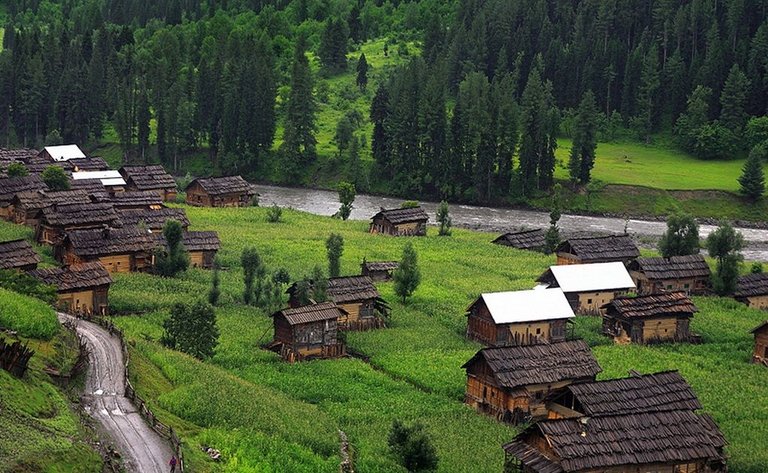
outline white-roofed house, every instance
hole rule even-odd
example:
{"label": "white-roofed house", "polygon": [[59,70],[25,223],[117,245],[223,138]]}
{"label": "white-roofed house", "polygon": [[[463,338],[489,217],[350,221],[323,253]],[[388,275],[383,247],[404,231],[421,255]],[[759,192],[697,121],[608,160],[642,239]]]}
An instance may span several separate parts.
{"label": "white-roofed house", "polygon": [[560,288],[576,313],[592,315],[600,315],[605,311],[601,307],[614,300],[617,296],[629,293],[635,289],[635,284],[623,263],[619,262],[583,264],[552,266],[536,280],[548,288]]}
{"label": "white-roofed house", "polygon": [[123,192],[126,186],[126,182],[121,174],[116,170],[109,170],[105,171],[88,171],[72,172],[72,181],[87,180],[91,180],[95,179],[99,180],[109,193],[113,194],[117,192]]}
{"label": "white-roofed house", "polygon": [[67,161],[71,159],[79,159],[86,158],[85,153],[75,144],[71,144],[69,145],[65,145],[49,146],[40,151],[39,156],[44,157],[54,162]]}
{"label": "white-roofed house", "polygon": [[575,315],[562,290],[558,289],[536,289],[531,290],[482,294],[467,310],[468,323],[467,337],[490,346],[515,346],[557,342],[565,340],[567,324]]}

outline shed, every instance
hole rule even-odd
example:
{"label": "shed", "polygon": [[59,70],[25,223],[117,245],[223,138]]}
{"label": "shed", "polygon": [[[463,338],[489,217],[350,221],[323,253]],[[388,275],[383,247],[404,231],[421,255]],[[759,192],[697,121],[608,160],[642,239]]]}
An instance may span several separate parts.
{"label": "shed", "polygon": [[546,233],[543,229],[529,229],[513,232],[505,233],[492,241],[492,243],[504,246],[508,246],[523,250],[536,251],[541,251],[546,245],[545,237]]}
{"label": "shed", "polygon": [[381,233],[396,236],[425,236],[427,232],[426,224],[429,218],[425,211],[420,207],[412,207],[414,208],[383,209],[372,217],[369,232],[376,234]]}
{"label": "shed", "polygon": [[400,262],[394,261],[377,261],[369,262],[364,259],[361,265],[361,275],[370,277],[374,282],[379,281],[387,281],[392,279],[394,271],[398,268]]}
{"label": "shed", "polygon": [[576,313],[598,315],[602,313],[601,307],[610,302],[617,296],[625,294],[634,289],[635,285],[622,262],[612,262],[608,263],[580,264],[552,266],[536,280],[547,287],[560,287]]}
{"label": "shed", "polygon": [[175,220],[179,222],[185,230],[189,227],[190,223],[184,210],[179,208],[161,208],[156,210],[138,209],[121,210],[117,212],[123,224],[127,226],[142,226],[154,231],[161,231],[168,220]]}
{"label": "shed", "polygon": [[67,161],[73,159],[85,158],[87,157],[83,151],[75,144],[66,145],[48,146],[41,150],[38,156],[45,158],[52,162],[57,161]]}
{"label": "shed", "polygon": [[16,269],[24,271],[34,270],[41,261],[40,257],[34,250],[31,244],[27,240],[21,239],[3,242],[0,242],[0,269],[6,270],[9,269]]}
{"label": "shed", "polygon": [[[193,231],[189,232],[184,232],[182,236],[182,242],[189,255],[191,268],[197,267],[205,269],[209,269],[213,268],[216,255],[221,246],[220,240],[216,231]],[[162,232],[152,233],[159,247],[168,247]]]}
{"label": "shed", "polygon": [[105,268],[111,273],[116,273],[144,271],[152,267],[153,261],[153,252],[157,245],[156,240],[150,232],[136,227],[125,227],[121,228],[107,228],[69,231],[61,244],[55,248],[55,255],[57,259],[65,264],[75,264],[92,261],[100,261]]}
{"label": "shed", "polygon": [[348,277],[338,277],[328,279],[326,296],[348,314],[340,320],[339,326],[341,330],[366,330],[372,328],[379,328],[384,326],[384,318],[389,315],[389,306],[381,297],[371,278],[364,276],[352,276]]}
{"label": "shed", "polygon": [[522,291],[489,293],[483,294],[467,308],[468,321],[466,334],[468,338],[491,346],[528,345],[565,341],[567,324],[574,317],[574,313],[562,290],[558,288],[552,289],[538,289]]}
{"label": "shed", "polygon": [[639,250],[629,235],[611,235],[595,237],[574,237],[564,241],[556,247],[557,265],[597,263],[612,262],[620,262],[627,264],[641,255]]}
{"label": "shed", "polygon": [[755,344],[752,361],[763,365],[768,366],[768,320],[751,331],[755,339]]}
{"label": "shed", "polygon": [[691,340],[690,321],[698,310],[690,298],[683,292],[672,292],[652,295],[643,295],[636,297],[619,296],[601,308],[604,309],[602,329],[603,333],[614,338],[617,343],[633,343],[646,344],[662,342],[686,342]]}
{"label": "shed", "polygon": [[736,300],[745,304],[750,307],[763,310],[768,309],[768,273],[759,273],[757,274],[750,274],[739,277],[736,290],[734,296]]}
{"label": "shed", "polygon": [[39,222],[40,211],[44,208],[54,205],[81,204],[87,204],[95,201],[96,198],[81,190],[53,191],[42,191],[38,190],[19,193],[12,199],[13,215],[12,222],[19,224],[24,224],[36,228]]}
{"label": "shed", "polygon": [[463,365],[467,375],[465,403],[480,411],[494,416],[501,420],[516,423],[533,418],[546,417],[547,413],[545,399],[573,382],[593,381],[601,369],[587,344],[582,339],[542,345],[497,347],[482,349]]}
{"label": "shed", "polygon": [[72,173],[72,180],[77,181],[77,180],[98,179],[106,189],[108,193],[112,194],[124,191],[127,183],[125,181],[118,171],[112,170],[108,170],[106,171],[81,171]]}
{"label": "shed", "polygon": [[175,200],[177,193],[177,187],[174,179],[161,165],[147,165],[145,166],[124,166],[119,169],[119,173],[123,176],[129,191],[146,191],[155,193],[162,201],[171,201]]}
{"label": "shed", "polygon": [[66,233],[73,230],[101,228],[105,226],[118,226],[122,225],[118,215],[111,203],[107,202],[94,202],[90,203],[56,204],[41,209],[37,217],[39,223],[36,233],[37,241],[44,244],[57,245]]}
{"label": "shed", "polygon": [[101,157],[89,157],[85,158],[74,158],[67,161],[71,164],[74,172],[89,171],[105,171],[109,170],[109,164]]}
{"label": "shed", "polygon": [[338,320],[346,316],[344,311],[332,302],[325,302],[301,307],[284,309],[273,314],[274,338],[271,347],[279,351],[284,358],[301,360],[308,357],[329,358],[341,356],[345,353],[343,341],[338,338]]}
{"label": "shed", "polygon": [[649,258],[639,258],[629,265],[630,273],[638,288],[638,294],[650,294],[665,291],[682,291],[696,295],[706,294],[710,286],[711,269],[701,254],[683,256],[675,256],[668,258],[659,257]]}
{"label": "shed", "polygon": [[13,199],[18,193],[32,191],[47,190],[48,188],[39,175],[30,174],[29,176],[20,177],[0,178],[0,218],[7,220],[13,219],[14,210],[12,204]]}
{"label": "shed", "polygon": [[55,286],[57,290],[59,307],[70,313],[107,315],[108,311],[108,293],[112,280],[109,273],[100,262],[86,262],[88,263],[77,264],[62,268],[43,269],[32,271],[29,274],[47,284]]}
{"label": "shed", "polygon": [[186,195],[186,202],[190,205],[210,207],[241,207],[250,205],[253,197],[256,194],[252,186],[240,176],[228,176],[222,177],[198,178],[192,181],[185,189]]}

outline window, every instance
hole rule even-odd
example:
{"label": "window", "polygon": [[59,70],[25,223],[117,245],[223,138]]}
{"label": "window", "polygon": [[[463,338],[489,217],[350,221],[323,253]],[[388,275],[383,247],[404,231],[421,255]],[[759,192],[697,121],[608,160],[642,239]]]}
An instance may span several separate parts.
{"label": "window", "polygon": [[667,284],[667,289],[670,290],[672,289],[672,285],[670,283],[668,286]]}
{"label": "window", "polygon": [[587,301],[587,304],[591,304],[593,303],[593,299],[589,298]]}
{"label": "window", "polygon": [[541,334],[541,328],[537,328],[536,330],[536,334],[539,335]]}
{"label": "window", "polygon": [[687,289],[691,288],[690,287],[690,284],[686,283],[685,285],[684,283],[684,288]]}

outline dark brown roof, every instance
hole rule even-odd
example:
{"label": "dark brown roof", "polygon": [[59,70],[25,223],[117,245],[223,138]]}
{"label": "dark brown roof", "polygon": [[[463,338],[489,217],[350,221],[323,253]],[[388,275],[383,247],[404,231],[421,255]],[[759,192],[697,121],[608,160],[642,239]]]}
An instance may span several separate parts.
{"label": "dark brown roof", "polygon": [[0,242],[0,269],[13,269],[38,264],[41,260],[39,256],[28,241],[21,239],[12,241]]}
{"label": "dark brown roof", "polygon": [[493,347],[480,350],[474,357],[464,364],[462,368],[468,368],[476,361],[483,359],[487,364],[496,378],[499,386],[510,389],[522,386],[537,384],[547,384],[570,379],[577,379],[596,376],[601,370],[588,345],[582,340],[528,346]]}
{"label": "dark brown roof", "polygon": [[104,171],[109,170],[109,166],[103,158],[99,157],[88,157],[84,158],[76,158],[68,160],[71,165],[79,171]]}
{"label": "dark brown roof", "polygon": [[113,282],[108,272],[99,261],[78,264],[63,268],[42,269],[29,272],[30,275],[40,280],[46,284],[56,286],[58,292],[64,292],[87,289],[105,285],[109,285]]}
{"label": "dark brown roof", "polygon": [[183,209],[175,208],[162,208],[160,209],[123,209],[118,212],[120,218],[124,225],[131,226],[137,225],[142,221],[147,228],[154,230],[161,230],[168,220],[175,220],[181,223],[184,228],[188,227],[190,223]]}
{"label": "dark brown roof", "polygon": [[630,265],[630,270],[641,271],[650,280],[680,279],[693,278],[707,278],[711,276],[711,271],[703,256],[699,254],[694,255],[680,256],[675,256],[668,258],[659,257],[649,258],[639,258]]}
{"label": "dark brown roof", "polygon": [[42,214],[45,221],[52,226],[64,226],[88,224],[102,224],[115,225],[120,223],[119,217],[112,204],[108,202],[96,202],[92,203],[81,203],[73,204],[55,205],[42,209]]}
{"label": "dark brown roof", "polygon": [[524,250],[539,250],[545,246],[545,231],[541,229],[532,229],[515,232],[506,233],[495,239],[492,243]]}
{"label": "dark brown roof", "polygon": [[82,230],[71,231],[67,233],[66,239],[72,246],[74,253],[81,257],[95,257],[124,254],[139,252],[150,252],[156,248],[157,244],[152,234],[137,227],[130,226],[121,228]]}
{"label": "dark brown roof", "polygon": [[130,207],[145,206],[145,207],[156,206],[164,206],[161,198],[156,192],[150,191],[125,191],[125,192],[116,192],[110,199],[115,207],[118,209]]}
{"label": "dark brown roof", "polygon": [[5,161],[23,161],[30,158],[38,155],[39,151],[34,149],[22,148],[16,149],[0,148],[0,160]]}
{"label": "dark brown roof", "polygon": [[752,330],[751,331],[750,333],[756,333],[764,328],[768,327],[768,320],[767,320]]}
{"label": "dark brown roof", "polygon": [[734,296],[738,298],[761,296],[768,295],[768,273],[759,273],[757,274],[750,274],[739,277],[736,290]]}
{"label": "dark brown roof", "polygon": [[336,320],[346,313],[333,302],[324,302],[322,303],[314,304],[296,308],[289,308],[276,312],[273,316],[281,315],[287,320],[290,325],[302,324],[327,320]]}
{"label": "dark brown roof", "polygon": [[571,238],[563,242],[556,248],[556,252],[563,252],[572,254],[577,256],[583,261],[623,261],[632,259],[637,257],[641,254],[629,235],[609,235],[611,236],[593,237],[585,237]]}
{"label": "dark brown roof", "polygon": [[0,202],[10,202],[17,193],[29,191],[43,190],[47,190],[47,187],[40,176],[35,174],[31,174],[27,176],[21,177],[0,178]]}
{"label": "dark brown roof", "polygon": [[537,473],[563,473],[564,471],[559,464],[549,459],[541,453],[534,447],[521,440],[517,439],[503,446],[507,454],[521,461],[523,465],[527,466],[533,471]]}
{"label": "dark brown roof", "polygon": [[70,190],[84,190],[90,194],[107,196],[107,191],[105,187],[102,183],[100,179],[80,179],[76,180],[70,181]]}
{"label": "dark brown roof", "polygon": [[420,207],[416,207],[414,208],[383,209],[372,217],[372,220],[383,217],[384,218],[393,224],[400,224],[412,222],[426,222],[429,218],[425,211]]}
{"label": "dark brown roof", "polygon": [[85,204],[93,202],[92,198],[86,191],[80,190],[68,190],[66,191],[29,191],[17,194],[13,201],[17,209],[23,209],[27,211],[31,211],[40,210],[44,208],[55,204],[58,205],[75,204],[76,203]]}
{"label": "dark brown roof", "polygon": [[40,156],[27,158],[24,163],[28,170],[32,174],[40,174],[47,168],[51,166],[57,166],[63,169],[66,173],[70,174],[73,171],[74,167],[69,161],[60,161],[54,162],[47,158]]}
{"label": "dark brown roof", "polygon": [[197,183],[210,195],[221,195],[235,193],[241,194],[239,193],[253,194],[252,186],[240,176],[228,176],[224,177],[220,177],[200,178],[196,179],[189,184],[186,189],[189,189],[193,184]]}
{"label": "dark brown roof", "polygon": [[369,271],[391,271],[397,269],[400,263],[396,261],[387,261],[369,262],[367,261],[362,264],[364,268]]}
{"label": "dark brown roof", "polygon": [[379,298],[380,295],[369,276],[351,276],[349,277],[340,277],[328,279],[327,294],[328,298],[338,304]]}
{"label": "dark brown roof", "polygon": [[145,166],[124,166],[118,170],[129,185],[132,184],[139,190],[176,189],[176,183],[172,176],[160,165],[149,165]]}
{"label": "dark brown roof", "polygon": [[[218,251],[221,247],[221,243],[216,231],[189,231],[183,233],[182,240],[184,246],[187,251]],[[168,247],[163,235],[162,232],[152,233],[158,246]]]}
{"label": "dark brown roof", "polygon": [[648,318],[668,315],[681,316],[691,316],[698,310],[691,299],[683,292],[670,292],[668,293],[649,295],[641,295],[636,297],[622,296],[617,297],[612,301],[602,306],[602,308],[607,309],[609,315],[616,316],[627,319],[644,318]]}

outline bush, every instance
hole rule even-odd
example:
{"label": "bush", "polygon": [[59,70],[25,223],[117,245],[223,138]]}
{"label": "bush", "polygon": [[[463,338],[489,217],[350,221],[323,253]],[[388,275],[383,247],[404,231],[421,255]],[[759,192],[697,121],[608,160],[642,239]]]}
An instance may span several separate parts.
{"label": "bush", "polygon": [[179,273],[188,269],[189,263],[189,255],[182,241],[183,235],[183,229],[179,221],[173,220],[168,220],[163,227],[163,234],[167,248],[159,251],[156,256],[156,262],[155,269],[158,274],[167,277],[174,277]]}
{"label": "bush", "polygon": [[27,168],[22,163],[14,162],[9,165],[7,169],[7,173],[8,177],[21,177],[28,176],[29,172]]}
{"label": "bush", "polygon": [[408,201],[404,201],[401,205],[401,209],[414,208],[416,208],[420,206],[419,202],[418,201],[410,200],[406,200]]}
{"label": "bush", "polygon": [[271,223],[277,223],[281,221],[282,217],[282,209],[277,204],[273,204],[272,206],[267,209],[267,221]]}
{"label": "bush", "polygon": [[452,232],[451,233],[452,220],[449,214],[449,209],[448,205],[446,201],[442,201],[437,209],[436,218],[440,225],[438,235],[441,236],[450,236]]}
{"label": "bush", "polygon": [[45,168],[41,175],[42,179],[50,190],[57,191],[68,190],[70,186],[69,178],[61,167],[53,165]]}
{"label": "bush", "polygon": [[205,359],[212,356],[218,343],[219,331],[216,325],[216,316],[212,305],[202,302],[198,302],[193,305],[187,305],[180,303],[174,305],[171,311],[171,316],[162,324],[165,331],[161,341],[166,347],[179,350],[199,359]]}
{"label": "bush", "polygon": [[438,463],[438,459],[435,448],[432,443],[422,424],[418,423],[408,427],[398,420],[394,420],[388,438],[388,443],[390,450],[397,458],[399,463],[409,472],[428,472],[436,470]]}

